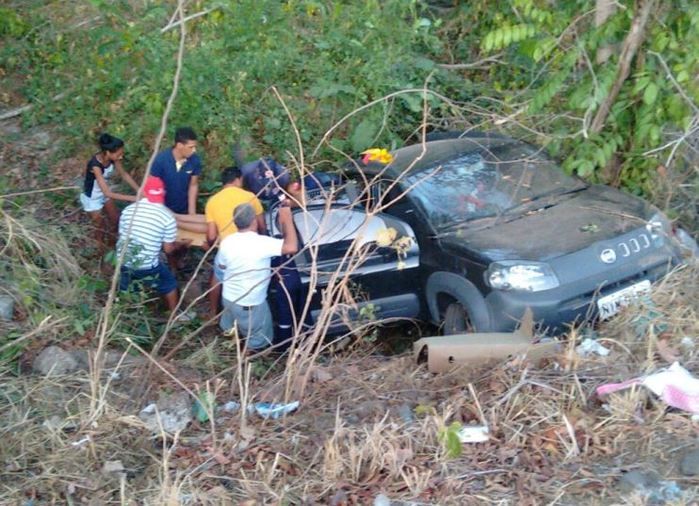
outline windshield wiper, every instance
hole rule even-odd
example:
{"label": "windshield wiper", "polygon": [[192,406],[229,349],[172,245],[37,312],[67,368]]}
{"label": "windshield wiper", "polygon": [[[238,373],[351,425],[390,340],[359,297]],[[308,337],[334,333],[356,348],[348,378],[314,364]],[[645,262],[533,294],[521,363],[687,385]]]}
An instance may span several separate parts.
{"label": "windshield wiper", "polygon": [[518,212],[530,206],[532,203],[540,201],[547,198],[559,197],[579,192],[587,188],[587,186],[582,186],[582,187],[571,189],[565,189],[561,191],[563,189],[558,188],[534,197],[528,200],[506,209],[499,216],[509,216]]}

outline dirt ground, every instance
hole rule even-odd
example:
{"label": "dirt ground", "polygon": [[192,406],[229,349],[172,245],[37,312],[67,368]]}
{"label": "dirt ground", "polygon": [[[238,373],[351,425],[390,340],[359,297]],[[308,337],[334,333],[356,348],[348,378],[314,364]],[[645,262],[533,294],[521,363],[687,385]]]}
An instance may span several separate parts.
{"label": "dirt ground", "polygon": [[[560,352],[538,364],[518,359],[432,374],[408,352],[388,355],[420,334],[415,326],[392,329],[390,345],[360,340],[341,351],[323,353],[312,369],[299,369],[287,358],[262,357],[239,362],[234,341],[206,328],[169,359],[160,358],[193,329],[177,329],[158,358],[148,356],[126,342],[126,336],[114,337],[101,369],[91,367],[94,332],[74,338],[68,326],[33,334],[19,362],[1,365],[0,376],[0,503],[33,506],[47,504],[327,504],[338,505],[391,504],[698,504],[699,469],[691,475],[691,458],[699,449],[699,422],[691,414],[671,407],[641,386],[602,397],[595,394],[596,387],[641,376],[678,362],[699,376],[699,280],[697,266],[684,266],[656,285],[650,296],[598,328],[577,328],[560,337]],[[42,171],[37,149],[3,143],[0,162],[17,170],[20,161],[34,176]],[[83,223],[69,192],[61,209],[32,206],[34,217]],[[284,403],[299,400],[298,409],[280,419],[265,419],[246,408],[258,402]],[[41,186],[71,184],[77,160],[69,159],[50,170]],[[488,425],[488,441],[477,443],[454,442],[458,428],[472,425]],[[587,336],[611,350],[608,356],[581,357],[574,348]],[[38,373],[41,350],[56,344],[67,352],[49,354],[48,367],[63,367],[65,374]],[[183,429],[175,434],[166,433],[162,424],[166,414]],[[72,249],[84,269],[90,267],[79,254],[87,244],[77,242]],[[35,181],[16,173],[18,188],[32,188]],[[154,403],[162,420],[141,411]],[[307,373],[308,384],[301,396],[301,380]],[[0,331],[17,331],[22,321]]]}

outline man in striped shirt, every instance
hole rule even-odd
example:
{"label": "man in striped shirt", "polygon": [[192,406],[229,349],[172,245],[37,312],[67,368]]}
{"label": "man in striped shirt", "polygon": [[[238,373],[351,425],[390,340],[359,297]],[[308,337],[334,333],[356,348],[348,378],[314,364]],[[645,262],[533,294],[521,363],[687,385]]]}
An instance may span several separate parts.
{"label": "man in striped shirt", "polygon": [[178,300],[177,281],[167,265],[160,261],[160,251],[170,254],[188,245],[190,241],[176,241],[177,227],[175,217],[165,206],[165,190],[163,181],[159,177],[149,176],[144,187],[144,198],[126,207],[121,214],[119,225],[119,238],[116,251],[120,252],[125,244],[127,249],[121,270],[119,286],[120,290],[127,290],[132,282],[141,280],[145,284],[155,289],[164,299],[170,311],[174,310]]}

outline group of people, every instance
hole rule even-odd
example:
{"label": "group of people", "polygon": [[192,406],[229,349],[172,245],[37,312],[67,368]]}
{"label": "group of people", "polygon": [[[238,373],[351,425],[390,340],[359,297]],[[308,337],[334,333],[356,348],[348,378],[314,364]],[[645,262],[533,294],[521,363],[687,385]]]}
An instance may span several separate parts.
{"label": "group of people", "polygon": [[[246,189],[240,168],[233,166],[223,170],[221,176],[223,188],[208,199],[203,216],[196,213],[196,207],[202,163],[196,152],[197,136],[190,127],[176,129],[173,146],[159,153],[154,160],[141,193],[135,181],[122,167],[124,141],[105,133],[99,137],[100,151],[89,160],[85,169],[84,186],[80,198],[83,207],[93,221],[100,253],[104,253],[107,247],[106,234],[117,235],[116,252],[125,251],[119,279],[119,290],[128,290],[137,281],[153,288],[162,296],[171,312],[176,309],[179,298],[175,273],[192,240],[177,240],[178,228],[205,233],[205,246],[219,249],[214,257],[209,289],[210,321],[220,315],[219,325],[224,332],[231,332],[235,329],[246,338],[246,347],[249,352],[259,351],[277,342],[288,343],[298,308],[292,303],[299,300],[300,280],[290,257],[298,251],[298,241],[288,198],[283,201],[278,214],[278,224],[282,234],[282,239],[267,236],[262,205],[256,194]],[[276,333],[266,294],[271,281],[280,284],[277,294],[278,319]],[[135,196],[111,191],[110,181],[115,171],[135,190]],[[120,214],[114,200],[131,202]],[[179,313],[175,318],[180,321],[192,319],[188,313]],[[273,276],[272,260],[278,268]]]}

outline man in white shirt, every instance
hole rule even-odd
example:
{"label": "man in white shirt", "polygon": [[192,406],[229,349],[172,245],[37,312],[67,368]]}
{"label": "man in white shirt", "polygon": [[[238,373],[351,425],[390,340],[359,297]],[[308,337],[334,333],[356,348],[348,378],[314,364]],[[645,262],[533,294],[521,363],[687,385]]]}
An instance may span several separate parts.
{"label": "man in white shirt", "polygon": [[220,322],[221,328],[228,333],[236,324],[240,334],[246,337],[248,350],[257,351],[269,346],[273,339],[273,326],[271,313],[267,300],[267,291],[272,274],[270,263],[272,257],[297,253],[298,243],[290,209],[286,204],[279,208],[278,218],[284,239],[277,239],[257,234],[258,224],[254,208],[247,203],[236,207],[233,213],[233,221],[238,230],[221,241],[218,254],[215,260],[217,267],[224,273],[223,286],[223,303],[224,309]]}

